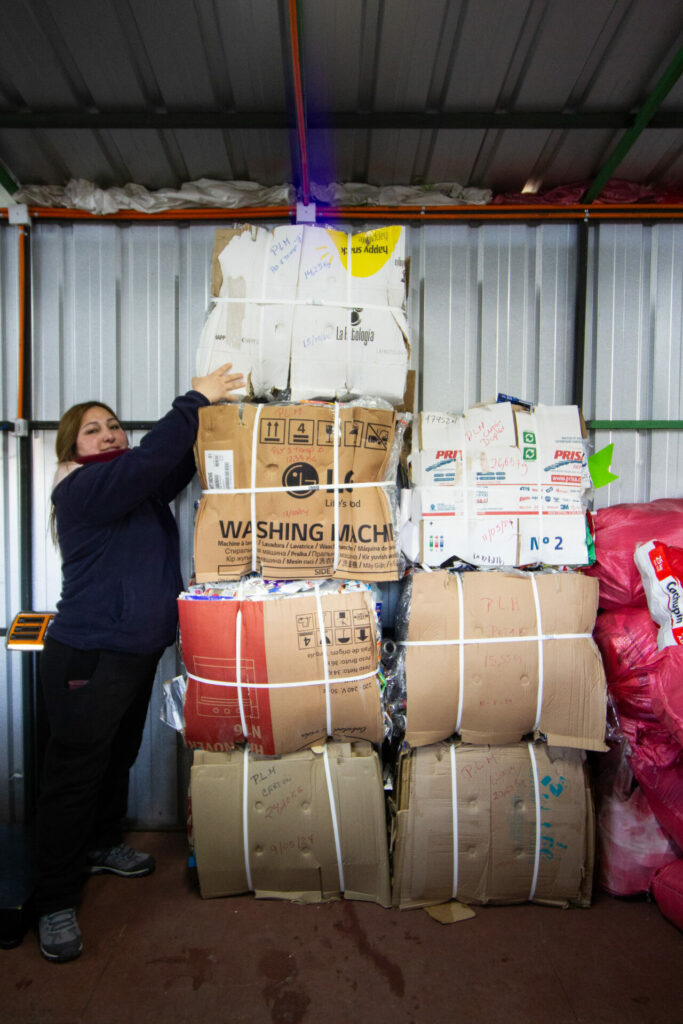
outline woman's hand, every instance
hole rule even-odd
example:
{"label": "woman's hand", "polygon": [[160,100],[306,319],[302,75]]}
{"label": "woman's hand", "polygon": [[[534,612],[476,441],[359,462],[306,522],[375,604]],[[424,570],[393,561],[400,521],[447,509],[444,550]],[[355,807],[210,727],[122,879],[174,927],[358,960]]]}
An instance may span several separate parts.
{"label": "woman's hand", "polygon": [[206,376],[192,378],[192,389],[204,395],[212,404],[222,400],[238,400],[230,393],[245,386],[244,376],[240,373],[229,374],[232,364],[227,362]]}

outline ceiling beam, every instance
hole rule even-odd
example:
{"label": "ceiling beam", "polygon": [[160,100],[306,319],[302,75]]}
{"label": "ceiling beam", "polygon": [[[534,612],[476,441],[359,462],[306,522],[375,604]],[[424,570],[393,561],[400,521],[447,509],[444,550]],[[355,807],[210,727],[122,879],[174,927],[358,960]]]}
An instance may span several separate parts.
{"label": "ceiling beam", "polygon": [[[611,130],[636,128],[638,114],[613,111],[565,113],[553,111],[486,112],[482,111],[415,112],[407,111],[347,112],[306,112],[307,130],[340,129],[466,130]],[[297,129],[297,119],[284,111],[165,111],[123,110],[101,111],[66,110],[16,111],[0,110],[0,128],[22,129],[143,130],[203,129],[232,130]],[[668,110],[653,114],[647,122],[650,128],[680,130],[683,126],[683,111]]]}
{"label": "ceiling beam", "polygon": [[661,104],[683,73],[683,47],[681,47],[635,116],[633,124],[629,127],[595,177],[591,185],[581,200],[588,203],[593,202],[600,194],[616,169],[628,153],[643,130],[652,123]]}

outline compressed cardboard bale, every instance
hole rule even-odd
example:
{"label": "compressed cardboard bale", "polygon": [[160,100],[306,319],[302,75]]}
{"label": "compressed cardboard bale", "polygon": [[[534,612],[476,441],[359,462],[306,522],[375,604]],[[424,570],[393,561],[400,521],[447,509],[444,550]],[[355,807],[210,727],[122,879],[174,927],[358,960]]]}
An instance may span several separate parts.
{"label": "compressed cardboard bale", "polygon": [[186,745],[217,751],[226,750],[248,738],[252,751],[269,755],[293,752],[325,739],[330,727],[332,736],[340,740],[365,739],[372,743],[381,743],[384,733],[382,702],[378,676],[379,662],[378,629],[373,598],[368,588],[296,594],[292,596],[258,600],[196,600],[182,595],[178,602],[181,649],[189,680],[184,701],[184,734]]}
{"label": "compressed cardboard bale", "polygon": [[244,374],[249,397],[289,397],[293,400],[372,394],[398,405],[405,392],[409,350],[406,305],[405,229],[400,226],[387,226],[354,235],[317,225],[286,225],[273,228],[246,225],[239,228],[217,229],[212,260],[212,294],[216,299],[204,326],[197,353],[197,373],[202,376],[227,361]]}
{"label": "compressed cardboard bale", "polygon": [[247,748],[225,754],[195,751],[190,787],[192,837],[201,893],[204,898],[235,895],[253,891],[256,897],[273,897],[309,903],[339,898],[373,901],[386,907],[391,905],[386,819],[382,776],[378,755],[369,743],[333,743],[277,758],[264,759],[252,756]]}
{"label": "compressed cardboard bale", "polygon": [[466,742],[481,744],[512,743],[533,732],[543,735],[551,744],[605,751],[606,682],[602,658],[592,637],[597,611],[598,589],[594,581],[576,572],[509,573],[496,571],[455,573],[443,572],[414,572],[405,582],[396,634],[405,653],[401,657],[407,706],[406,741],[413,746],[424,746],[457,734]]}
{"label": "compressed cardboard bale", "polygon": [[413,489],[402,494],[403,508],[401,538],[403,549],[409,560],[436,567],[452,556],[481,567],[504,567],[537,564],[582,566],[588,564],[586,504],[590,483],[585,442],[585,427],[577,406],[535,406],[532,410],[505,401],[471,408],[461,415],[437,412],[421,412],[414,421],[409,469]]}
{"label": "compressed cardboard bale", "polygon": [[467,904],[511,904],[529,901],[556,906],[590,906],[595,843],[593,806],[583,753],[575,750],[550,747],[542,743],[523,743],[498,747],[439,744],[412,750],[400,757],[393,824],[393,905],[406,909],[442,903],[454,899]]}
{"label": "compressed cardboard bale", "polygon": [[398,579],[401,563],[397,541],[396,468],[405,422],[390,408],[355,405],[306,404],[216,405],[200,409],[195,456],[204,491],[195,520],[194,549],[195,575],[198,582],[238,578],[253,570],[272,580],[330,577],[374,582]]}

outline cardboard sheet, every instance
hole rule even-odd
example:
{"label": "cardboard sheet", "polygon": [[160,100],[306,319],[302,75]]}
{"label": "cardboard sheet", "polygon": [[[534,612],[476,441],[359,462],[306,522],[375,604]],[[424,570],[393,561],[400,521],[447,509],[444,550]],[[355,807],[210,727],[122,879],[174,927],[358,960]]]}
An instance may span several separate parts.
{"label": "cardboard sheet", "polygon": [[[364,739],[377,744],[383,739],[383,717],[378,676],[379,658],[378,633],[372,597],[368,590],[320,594],[320,607],[313,593],[260,601],[179,599],[178,603],[181,646],[188,677],[184,708],[184,737],[187,745],[220,752],[248,739],[253,752],[270,755],[293,752],[319,742],[328,735],[328,712],[331,735],[340,740]],[[224,685],[239,680],[243,686]],[[324,634],[319,622],[322,613]]]}
{"label": "cardboard sheet", "polygon": [[525,743],[499,747],[456,745],[452,756],[449,744],[438,744],[411,751],[401,756],[393,830],[393,905],[408,909],[455,900],[468,904],[509,904],[530,901],[557,906],[589,906],[591,897],[594,850],[594,823],[593,806],[583,756],[579,751]]}
{"label": "cardboard sheet", "polygon": [[371,582],[398,579],[400,559],[395,524],[397,434],[402,437],[404,422],[392,409],[347,405],[338,407],[338,429],[335,434],[335,406],[325,404],[217,405],[200,409],[195,456],[204,492],[195,521],[194,556],[197,582],[238,578],[253,570],[270,579],[291,579],[331,577]]}
{"label": "cardboard sheet", "polygon": [[[191,772],[191,807],[193,840],[202,897],[206,898],[254,892],[257,897],[272,897],[312,903],[341,897],[376,902],[386,907],[391,905],[386,820],[381,770],[377,753],[368,743],[342,744],[327,744],[327,763],[321,746],[280,758],[260,759],[249,754],[245,764],[244,750],[224,754],[196,751]],[[340,847],[335,841],[335,823]]]}
{"label": "cardboard sheet", "polygon": [[407,635],[404,622],[399,625],[398,641],[406,641],[404,666],[407,707],[406,741],[413,746],[424,746],[458,734],[469,743],[511,743],[536,730],[555,745],[595,750],[605,750],[606,680],[602,659],[592,636],[597,613],[598,587],[595,580],[574,572],[507,573],[500,571],[478,571],[459,574],[441,571],[412,574]]}
{"label": "cardboard sheet", "polygon": [[584,440],[585,429],[578,409],[573,406],[537,406],[531,411],[503,402],[474,407],[460,416],[435,412],[421,412],[414,424],[410,471],[413,489],[404,501],[405,515],[401,536],[404,552],[413,561],[436,567],[452,556],[478,566],[503,568],[541,563],[551,565],[584,565],[588,563],[586,536],[586,497],[590,484]]}
{"label": "cardboard sheet", "polygon": [[245,376],[249,397],[289,396],[294,400],[372,395],[396,405],[404,399],[409,352],[406,305],[405,229],[400,226],[387,226],[354,235],[321,226],[287,225],[271,228],[250,226],[217,229],[212,262],[212,293],[216,298],[205,324],[197,351],[197,373],[202,376],[228,360]]}

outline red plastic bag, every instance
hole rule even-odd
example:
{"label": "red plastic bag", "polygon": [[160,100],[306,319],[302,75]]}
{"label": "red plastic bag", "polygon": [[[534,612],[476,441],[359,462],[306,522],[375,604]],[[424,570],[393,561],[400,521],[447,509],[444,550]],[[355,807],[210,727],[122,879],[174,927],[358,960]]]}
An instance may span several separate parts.
{"label": "red plastic bag", "polygon": [[599,579],[600,587],[599,605],[601,609],[610,610],[627,605],[646,606],[646,599],[640,574],[634,561],[634,553],[637,546],[655,537],[668,546],[683,547],[683,499],[664,498],[645,503],[627,503],[615,505],[589,514],[593,529],[595,543],[596,563],[583,572]]}
{"label": "red plastic bag", "polygon": [[642,790],[637,787],[625,801],[615,795],[602,798],[597,818],[597,831],[599,847],[598,880],[601,886],[613,895],[624,896],[648,892],[655,873],[677,856],[677,849],[668,836],[660,826]]}
{"label": "red plastic bag", "polygon": [[683,857],[678,859],[661,868],[655,875],[652,881],[652,893],[662,914],[683,931]]}
{"label": "red plastic bag", "polygon": [[620,716],[620,728],[627,739],[631,749],[628,760],[636,780],[644,792],[659,823],[682,851],[683,849],[683,750],[668,730],[658,724],[639,722]]}
{"label": "red plastic bag", "polygon": [[603,658],[609,691],[619,714],[642,722],[657,721],[666,727],[679,744],[683,747],[683,647],[669,647],[659,651],[657,644],[657,628],[647,608],[635,607],[623,607],[617,610],[599,613],[593,635]]}

